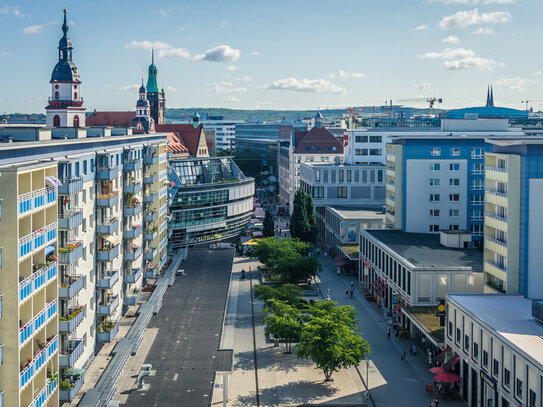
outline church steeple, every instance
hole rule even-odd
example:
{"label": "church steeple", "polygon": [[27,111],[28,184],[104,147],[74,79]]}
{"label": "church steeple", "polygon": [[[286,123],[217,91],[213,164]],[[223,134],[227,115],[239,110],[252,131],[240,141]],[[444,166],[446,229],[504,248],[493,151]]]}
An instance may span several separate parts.
{"label": "church steeple", "polygon": [[165,124],[165,95],[164,90],[159,87],[157,73],[157,68],[154,62],[154,50],[152,50],[152,62],[148,69],[148,76],[146,88],[147,92],[147,99],[149,100],[151,107],[151,114],[156,124]]}
{"label": "church steeple", "polygon": [[494,107],[493,95],[493,91],[492,86],[489,86],[487,89],[487,94],[486,107]]}

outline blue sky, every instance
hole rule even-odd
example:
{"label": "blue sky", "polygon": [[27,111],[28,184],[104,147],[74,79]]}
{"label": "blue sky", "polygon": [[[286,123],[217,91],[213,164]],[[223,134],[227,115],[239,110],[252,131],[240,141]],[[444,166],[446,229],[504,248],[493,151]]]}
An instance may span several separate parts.
{"label": "blue sky", "polygon": [[[167,107],[215,107],[281,109],[373,105],[381,105],[385,100],[434,96],[443,98],[445,108],[479,105],[484,102],[487,84],[493,84],[496,105],[522,108],[521,100],[540,100],[532,105],[543,110],[543,53],[541,49],[543,4],[542,0],[279,0],[117,1],[0,0],[0,70],[3,81],[0,97],[0,112],[42,112],[50,92],[49,78],[57,59],[56,47],[61,36],[62,9],[67,5],[75,61],[83,82],[81,93],[89,110],[133,110],[137,95],[135,87],[146,73],[150,60],[150,48],[154,46],[160,82],[167,91]],[[410,104],[425,107],[426,103]]]}

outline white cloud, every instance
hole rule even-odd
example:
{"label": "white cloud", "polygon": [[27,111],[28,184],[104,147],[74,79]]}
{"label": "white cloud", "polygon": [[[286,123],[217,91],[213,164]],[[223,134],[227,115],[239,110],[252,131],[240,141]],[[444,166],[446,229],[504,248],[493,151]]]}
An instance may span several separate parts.
{"label": "white cloud", "polygon": [[336,77],[343,78],[351,78],[360,79],[365,78],[365,74],[360,72],[356,72],[350,73],[340,70],[338,71],[330,74],[329,77],[332,78],[338,78]]}
{"label": "white cloud", "polygon": [[494,28],[490,27],[480,27],[476,30],[471,32],[471,34],[480,35],[490,35],[495,33],[495,32]]}
{"label": "white cloud", "polygon": [[10,8],[10,6],[5,6],[7,7],[0,8],[0,15],[3,14],[7,14],[9,12]]}
{"label": "white cloud", "polygon": [[124,91],[128,91],[139,90],[141,84],[133,84],[129,85],[125,85],[120,88]]}
{"label": "white cloud", "polygon": [[229,24],[229,21],[225,19],[223,20],[222,20],[220,24],[220,28],[223,29]]}
{"label": "white cloud", "polygon": [[172,57],[186,58],[186,59],[190,58],[190,53],[186,49],[180,48],[175,48],[171,45],[167,43],[159,41],[132,41],[125,47],[132,48],[136,48],[149,50],[153,49],[157,51],[157,57],[161,58]]}
{"label": "white cloud", "polygon": [[172,93],[173,93],[177,92],[177,89],[171,86],[167,86],[166,89],[167,92]]}
{"label": "white cloud", "polygon": [[4,51],[0,53],[0,54],[2,57],[6,57],[11,55],[11,51]]}
{"label": "white cloud", "polygon": [[428,52],[423,54],[419,56],[419,58],[428,59],[445,59],[445,60],[475,56],[474,51],[468,49],[460,48],[446,48],[441,51],[437,52]]}
{"label": "white cloud", "polygon": [[226,70],[231,71],[235,71],[239,70],[239,67],[238,67],[234,65],[231,65],[227,67]]}
{"label": "white cloud", "polygon": [[512,17],[511,13],[502,11],[486,13],[479,13],[478,9],[469,10],[459,11],[453,15],[447,16],[442,18],[438,25],[443,30],[454,28],[463,28],[474,25],[504,23],[509,21]]}
{"label": "white cloud", "polygon": [[442,43],[453,44],[457,44],[459,42],[459,38],[455,36],[449,36],[443,39],[442,38]]}
{"label": "white cloud", "polygon": [[229,96],[223,101],[230,103],[239,103],[240,101],[240,99],[236,97],[230,96]]}
{"label": "white cloud", "polygon": [[475,52],[469,49],[459,48],[446,48],[438,52],[428,52],[418,56],[419,58],[426,59],[441,59],[444,61],[441,68],[449,70],[465,70],[469,69],[490,70],[499,64],[496,61],[490,58],[484,58],[476,55]]}
{"label": "white cloud", "polygon": [[259,55],[259,51],[255,51],[257,50],[250,52],[249,55],[253,56],[257,56]]}
{"label": "white cloud", "polygon": [[178,29],[180,32],[183,32],[187,29],[183,26],[179,26]]}
{"label": "white cloud", "polygon": [[415,30],[419,31],[423,31],[428,29],[429,27],[429,25],[427,24],[423,24],[425,25],[420,25],[416,27],[415,26]]}
{"label": "white cloud", "polygon": [[254,79],[252,77],[248,76],[244,76],[240,77],[234,80],[237,82],[250,82]]}
{"label": "white cloud", "polygon": [[526,86],[535,82],[533,79],[517,77],[510,78],[503,78],[498,80],[495,84],[497,86],[502,86],[507,87],[512,90],[522,91],[526,91]]}
{"label": "white cloud", "polygon": [[516,0],[431,0],[435,2],[440,2],[446,4],[458,4],[474,5],[503,4],[508,4],[515,3]]}
{"label": "white cloud", "polygon": [[45,24],[31,26],[24,28],[23,33],[26,34],[40,34],[45,27],[53,25],[59,23],[56,21],[52,21]]}
{"label": "white cloud", "polygon": [[345,88],[339,87],[326,80],[322,79],[308,80],[310,79],[298,79],[291,77],[275,81],[268,85],[264,86],[261,88],[277,90],[288,90],[301,92],[318,93],[341,94],[346,94],[347,92]]}
{"label": "white cloud", "polygon": [[207,84],[214,93],[243,93],[247,92],[247,88],[243,87],[234,87],[232,82],[224,81],[219,82],[211,83]]}
{"label": "white cloud", "polygon": [[17,17],[21,18],[25,18],[27,16],[23,14],[18,7],[15,7],[13,10],[14,15]]}
{"label": "white cloud", "polygon": [[161,16],[166,17],[171,15],[171,10],[167,9],[159,9],[159,12]]}
{"label": "white cloud", "polygon": [[426,90],[430,88],[431,86],[431,84],[427,82],[425,82],[418,85],[418,88],[421,90]]}
{"label": "white cloud", "polygon": [[234,49],[227,45],[221,45],[206,51],[202,54],[197,54],[194,58],[195,61],[219,62],[235,62],[240,57],[241,51],[238,49]]}
{"label": "white cloud", "polygon": [[19,8],[20,7],[6,6],[2,8],[0,8],[0,15],[9,13],[11,10],[15,16],[21,18],[28,17],[22,13]]}
{"label": "white cloud", "polygon": [[534,72],[530,75],[535,76],[542,76],[543,74],[541,71],[537,71],[535,72]]}

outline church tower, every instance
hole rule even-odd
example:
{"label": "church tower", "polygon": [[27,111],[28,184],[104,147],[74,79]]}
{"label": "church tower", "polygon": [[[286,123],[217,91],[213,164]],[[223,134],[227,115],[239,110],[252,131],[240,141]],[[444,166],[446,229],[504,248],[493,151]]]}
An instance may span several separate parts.
{"label": "church tower", "polygon": [[139,90],[139,96],[138,100],[136,104],[136,115],[132,121],[133,133],[136,134],[148,133],[155,132],[154,121],[151,116],[150,109],[150,104],[147,98],[147,92],[142,80],[142,84]]}
{"label": "church tower", "polygon": [[85,127],[85,113],[86,109],[83,105],[83,99],[80,93],[80,88],[81,82],[78,70],[72,60],[72,44],[67,34],[69,28],[67,22],[67,10],[64,8],[64,21],[62,27],[63,35],[59,42],[58,50],[58,61],[53,70],[50,82],[52,91],[46,111],[46,121],[47,127]]}
{"label": "church tower", "polygon": [[165,124],[165,94],[164,89],[159,88],[157,76],[157,68],[154,62],[154,51],[152,51],[152,62],[148,69],[148,79],[146,88],[147,92],[147,99],[149,100],[151,112],[151,115],[154,120],[156,124]]}

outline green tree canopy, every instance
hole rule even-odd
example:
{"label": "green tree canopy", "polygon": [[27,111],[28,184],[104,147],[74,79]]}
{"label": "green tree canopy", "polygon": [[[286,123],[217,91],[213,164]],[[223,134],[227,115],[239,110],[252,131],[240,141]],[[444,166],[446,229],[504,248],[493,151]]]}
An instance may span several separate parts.
{"label": "green tree canopy", "polygon": [[316,222],[312,197],[301,189],[298,189],[295,194],[293,205],[293,213],[291,218],[290,227],[291,236],[306,242],[313,243],[316,237]]}
{"label": "green tree canopy", "polygon": [[273,271],[280,275],[282,281],[292,282],[290,283],[304,282],[318,275],[321,270],[321,265],[315,257],[281,257],[275,261]]}
{"label": "green tree canopy", "polygon": [[316,227],[316,216],[315,218],[313,199],[310,194],[304,193],[304,202],[306,221],[307,228],[304,232],[304,238],[300,239],[307,242],[314,243],[316,239],[317,230]]}
{"label": "green tree canopy", "polygon": [[299,257],[308,255],[310,248],[309,244],[302,242],[297,239],[288,238],[286,239],[277,239],[273,237],[258,239],[258,244],[253,251],[252,257],[257,258],[259,262],[273,268],[277,259],[288,257]]}
{"label": "green tree canopy", "polygon": [[266,208],[263,224],[263,237],[274,237],[275,235],[274,220],[272,215],[268,208],[267,210]]}
{"label": "green tree canopy", "polygon": [[263,319],[266,326],[266,334],[274,336],[285,343],[286,348],[285,353],[291,353],[291,343],[299,341],[302,334],[303,323],[301,318],[299,309],[285,302],[271,299],[266,310],[269,314]]}
{"label": "green tree canopy", "polygon": [[290,305],[297,306],[301,302],[302,294],[302,289],[294,284],[283,284],[282,286],[275,288],[268,285],[259,284],[254,286],[253,290],[253,294],[255,298],[264,302],[269,306],[271,300],[280,301]]}

